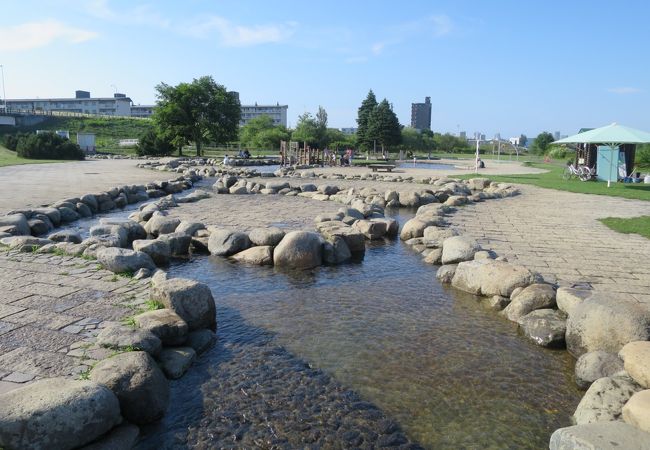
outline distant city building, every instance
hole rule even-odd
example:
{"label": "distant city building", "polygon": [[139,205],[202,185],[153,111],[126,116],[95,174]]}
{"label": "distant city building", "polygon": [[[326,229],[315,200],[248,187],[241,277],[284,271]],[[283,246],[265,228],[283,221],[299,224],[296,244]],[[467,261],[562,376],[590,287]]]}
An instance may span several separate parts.
{"label": "distant city building", "polygon": [[357,128],[355,127],[350,127],[346,128],[340,128],[340,130],[343,134],[347,135],[351,135],[356,134],[357,130]]}
{"label": "distant city building", "polygon": [[508,139],[511,144],[516,146],[520,146],[520,137],[512,137]]}
{"label": "distant city building", "polygon": [[497,141],[501,140],[501,138],[500,133],[496,133],[494,136],[494,140],[498,140]]}
{"label": "distant city building", "polygon": [[459,134],[459,138],[464,139],[465,139],[466,141],[467,137],[466,131],[460,131]]}
{"label": "distant city building", "polygon": [[6,99],[7,110],[9,109],[32,112],[63,112],[118,116],[131,116],[131,99],[124,94],[115,93],[113,97],[104,97],[92,98],[89,91],[75,91],[75,98],[17,99]]}
{"label": "distant city building", "polygon": [[151,117],[157,105],[131,105],[131,117],[147,118]]}
{"label": "distant city building", "polygon": [[425,97],[425,103],[412,103],[411,114],[411,127],[416,129],[420,131],[423,130],[431,130],[431,111],[432,109],[431,104],[430,97]]}
{"label": "distant city building", "polygon": [[554,139],[555,140],[559,140],[561,137],[561,135],[560,131],[555,131],[553,135]]}
{"label": "distant city building", "polygon": [[254,105],[241,105],[241,115],[240,126],[246,125],[251,119],[265,115],[270,116],[273,120],[274,125],[277,126],[282,125],[286,127],[287,125],[287,115],[288,105],[281,105],[278,103],[275,105],[258,105],[257,103]]}

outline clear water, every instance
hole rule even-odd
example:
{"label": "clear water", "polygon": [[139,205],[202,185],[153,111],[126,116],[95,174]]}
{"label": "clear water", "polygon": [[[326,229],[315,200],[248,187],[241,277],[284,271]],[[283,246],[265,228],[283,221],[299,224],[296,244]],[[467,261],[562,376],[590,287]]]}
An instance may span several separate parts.
{"label": "clear water", "polygon": [[412,162],[403,161],[399,163],[398,167],[405,169],[409,168],[414,169],[425,169],[446,170],[453,169],[454,167],[453,165],[438,163]]}
{"label": "clear water", "polygon": [[[429,448],[547,448],[549,436],[556,428],[569,425],[571,415],[580,398],[572,379],[573,362],[567,352],[545,350],[529,342],[518,333],[514,325],[483,306],[477,297],[460,293],[442,286],[435,279],[436,267],[423,264],[420,256],[397,240],[370,244],[363,262],[302,272],[283,272],[273,268],[248,267],[217,257],[199,257],[188,263],[171,266],[171,275],[197,279],[210,285],[217,301],[220,340],[234,342],[247,340],[251,329],[267,331],[290,352],[332,375],[340,382],[356,391],[397,420],[411,438]],[[204,396],[218,402],[220,392],[203,392]],[[246,326],[229,324],[235,318]],[[218,363],[213,351],[206,356]]]}

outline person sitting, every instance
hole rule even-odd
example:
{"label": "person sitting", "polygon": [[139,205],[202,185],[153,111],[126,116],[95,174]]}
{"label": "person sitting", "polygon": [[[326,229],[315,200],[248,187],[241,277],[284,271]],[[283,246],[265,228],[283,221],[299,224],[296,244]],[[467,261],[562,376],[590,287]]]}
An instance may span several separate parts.
{"label": "person sitting", "polygon": [[477,167],[480,168],[485,168],[485,164],[479,157],[477,160]]}
{"label": "person sitting", "polygon": [[243,154],[243,158],[246,159],[250,159],[251,155],[250,153],[247,149],[245,150],[244,150]]}
{"label": "person sitting", "polygon": [[224,158],[223,163],[225,165],[230,165],[231,161],[228,155],[226,154]]}

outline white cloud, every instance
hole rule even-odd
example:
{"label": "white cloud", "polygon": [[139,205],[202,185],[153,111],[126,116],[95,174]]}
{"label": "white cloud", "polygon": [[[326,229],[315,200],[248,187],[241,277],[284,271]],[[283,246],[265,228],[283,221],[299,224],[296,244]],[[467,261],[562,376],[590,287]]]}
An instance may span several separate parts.
{"label": "white cloud", "polygon": [[99,35],[95,32],[68,26],[54,19],[48,19],[42,21],[34,22],[30,22],[13,26],[0,28],[0,50],[7,51],[16,51],[32,49],[49,45],[56,41],[62,41],[67,43],[78,44],[95,38]]}
{"label": "white cloud", "polygon": [[608,89],[608,92],[622,95],[629,94],[634,94],[643,92],[641,89],[632,87],[614,87],[616,88],[612,88]]}
{"label": "white cloud", "polygon": [[371,46],[371,50],[374,55],[380,55],[382,52],[386,44],[382,42],[377,42],[379,43],[376,43]]}
{"label": "white cloud", "polygon": [[296,26],[296,22],[290,22],[283,24],[246,26],[234,24],[226,19],[219,16],[212,15],[199,22],[185,26],[181,31],[182,33],[193,37],[206,39],[211,37],[213,33],[217,34],[222,45],[229,47],[239,47],[250,46],[269,43],[276,43],[284,41],[292,35]]}
{"label": "white cloud", "polygon": [[83,7],[88,14],[92,16],[104,20],[124,24],[149,25],[161,28],[169,28],[171,21],[162,16],[151,4],[145,3],[123,11],[117,11],[110,6],[109,0],[91,0],[83,3]]}
{"label": "white cloud", "polygon": [[449,34],[454,28],[452,20],[446,15],[442,14],[443,15],[434,15],[428,18],[428,20],[433,26],[433,31],[434,35],[440,37]]}

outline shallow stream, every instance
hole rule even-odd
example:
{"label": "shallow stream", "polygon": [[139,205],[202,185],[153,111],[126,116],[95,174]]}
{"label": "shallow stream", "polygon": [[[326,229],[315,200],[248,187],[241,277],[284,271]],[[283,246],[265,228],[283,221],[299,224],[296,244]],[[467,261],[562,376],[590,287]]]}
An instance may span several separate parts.
{"label": "shallow stream", "polygon": [[[202,256],[170,267],[171,276],[197,279],[211,286],[217,304],[219,345],[173,387],[173,410],[163,424],[176,439],[199,446],[226,433],[221,419],[211,418],[213,408],[225,401],[231,389],[214,377],[242,377],[242,367],[227,375],[233,359],[250,357],[261,346],[273,345],[333,377],[339,383],[358,392],[364,400],[374,403],[401,426],[409,438],[429,448],[546,448],[550,435],[556,428],[570,425],[570,417],[581,396],[572,379],[573,361],[567,352],[546,350],[527,341],[510,322],[483,306],[477,297],[443,287],[435,280],[436,267],[423,264],[419,255],[397,240],[369,244],[363,262],[302,272],[282,272],[270,267],[249,267],[217,257]],[[285,368],[275,370],[269,358],[262,356],[243,365],[268,364],[271,368],[262,378],[280,377]],[[273,389],[289,389],[285,398],[291,398],[295,385],[281,383]],[[167,442],[160,427],[153,441],[150,433],[148,442]],[[280,402],[272,410],[294,410],[297,406]],[[263,337],[263,343],[249,348],[242,347]]]}

